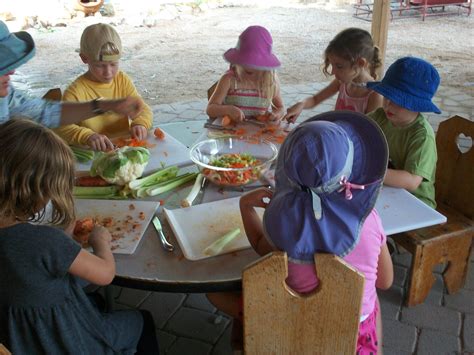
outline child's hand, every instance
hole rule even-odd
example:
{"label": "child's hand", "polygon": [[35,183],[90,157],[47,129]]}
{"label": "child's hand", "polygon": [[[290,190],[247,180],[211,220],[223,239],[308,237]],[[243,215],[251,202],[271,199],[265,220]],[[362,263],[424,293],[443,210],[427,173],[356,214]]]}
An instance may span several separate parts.
{"label": "child's hand", "polygon": [[146,139],[148,135],[148,131],[147,130],[144,126],[140,125],[135,125],[131,127],[131,132],[132,138],[136,138],[137,140],[141,141]]}
{"label": "child's hand", "polygon": [[273,191],[264,187],[263,187],[250,191],[242,195],[240,199],[240,207],[257,207],[266,208],[269,202],[273,195]]}
{"label": "child's hand", "polygon": [[245,119],[245,115],[242,110],[241,110],[235,106],[232,106],[228,115],[232,118],[233,121],[237,122],[241,122]]}
{"label": "child's hand", "polygon": [[278,124],[282,119],[284,115],[284,114],[283,110],[279,110],[275,111],[269,112],[269,121],[275,124]]}
{"label": "child's hand", "polygon": [[93,249],[94,251],[106,248],[110,250],[110,246],[112,238],[110,232],[104,227],[99,225],[95,225],[89,237],[89,243]]}
{"label": "child's hand", "polygon": [[114,149],[114,146],[107,136],[101,134],[95,133],[89,137],[87,144],[94,150],[101,151],[108,151]]}
{"label": "child's hand", "polygon": [[290,123],[294,123],[304,109],[304,104],[303,102],[299,102],[287,109],[287,114],[282,118],[286,120]]}

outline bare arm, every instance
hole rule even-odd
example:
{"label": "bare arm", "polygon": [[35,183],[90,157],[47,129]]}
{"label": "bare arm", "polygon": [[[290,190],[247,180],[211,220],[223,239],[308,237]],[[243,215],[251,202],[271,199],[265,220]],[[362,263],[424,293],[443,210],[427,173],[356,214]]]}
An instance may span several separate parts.
{"label": "bare arm", "polygon": [[[98,107],[101,110],[105,112],[112,111],[122,115],[127,116],[132,119],[136,118],[139,115],[143,108],[143,103],[138,97],[126,97],[126,98],[114,100],[101,100],[97,101]],[[94,108],[91,100],[88,102],[82,102],[78,103],[68,102],[63,102],[60,121],[60,125],[64,125],[73,124],[97,115],[98,114],[93,112]]]}
{"label": "bare arm", "polygon": [[266,188],[259,188],[242,195],[240,202],[240,209],[245,231],[249,241],[254,250],[260,255],[265,255],[274,250],[268,242],[264,235],[263,226],[262,221],[256,212],[255,207],[259,207],[266,208],[266,203],[262,200],[265,198],[271,198],[273,194],[272,191]]}
{"label": "bare arm", "polygon": [[381,252],[379,256],[378,265],[376,287],[384,290],[390,288],[393,282],[393,265],[391,257],[386,242],[382,247]]}
{"label": "bare arm", "polygon": [[388,169],[384,181],[385,185],[394,187],[403,188],[409,191],[415,191],[421,183],[423,179],[421,176],[415,175],[403,170]]}
{"label": "bare arm", "polygon": [[69,271],[70,273],[94,284],[99,285],[107,285],[111,283],[115,275],[115,261],[110,246],[111,236],[107,229],[101,226],[95,226],[89,239],[89,241],[94,251],[94,255],[82,249],[79,254],[71,265]]}
{"label": "bare arm", "polygon": [[315,106],[336,94],[339,90],[340,84],[338,80],[334,79],[329,85],[316,94],[303,100],[303,101],[297,103],[289,108],[286,115],[282,118],[290,122],[295,122],[298,117],[301,113],[303,109],[309,109],[315,107]]}
{"label": "bare arm", "polygon": [[283,117],[285,114],[285,112],[283,100],[281,96],[280,87],[279,83],[277,82],[276,86],[275,93],[272,99],[272,108],[270,120],[273,121],[280,121]]}
{"label": "bare arm", "polygon": [[225,105],[224,101],[230,88],[231,80],[231,75],[223,75],[219,81],[213,94],[209,100],[207,107],[206,112],[210,117],[219,117],[227,115],[231,117],[235,121],[242,121],[245,117],[242,111],[236,107],[232,105]]}

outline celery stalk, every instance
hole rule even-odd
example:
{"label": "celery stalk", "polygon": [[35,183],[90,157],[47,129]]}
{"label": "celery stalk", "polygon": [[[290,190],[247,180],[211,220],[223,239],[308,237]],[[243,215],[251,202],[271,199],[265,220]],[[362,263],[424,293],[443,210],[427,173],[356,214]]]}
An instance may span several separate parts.
{"label": "celery stalk", "polygon": [[126,197],[119,194],[120,188],[117,186],[109,186],[91,187],[75,186],[73,189],[73,194],[76,198],[99,199],[125,199]]}
{"label": "celery stalk", "polygon": [[158,171],[145,177],[133,180],[128,183],[128,187],[132,190],[136,190],[142,188],[149,187],[158,183],[163,182],[172,178],[176,177],[179,169],[175,165],[167,168]]}
{"label": "celery stalk", "polygon": [[174,179],[168,180],[165,182],[154,185],[146,189],[146,194],[149,196],[155,196],[161,194],[177,187],[183,184],[196,178],[197,173],[186,173],[176,177]]}
{"label": "celery stalk", "polygon": [[225,234],[204,249],[204,254],[211,256],[214,256],[219,254],[224,248],[227,245],[237,237],[240,233],[240,228],[236,228]]}

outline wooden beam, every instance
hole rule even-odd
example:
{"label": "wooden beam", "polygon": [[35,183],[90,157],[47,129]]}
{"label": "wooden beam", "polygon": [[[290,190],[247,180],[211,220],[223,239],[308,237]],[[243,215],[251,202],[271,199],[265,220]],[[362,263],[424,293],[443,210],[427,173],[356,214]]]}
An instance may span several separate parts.
{"label": "wooden beam", "polygon": [[374,0],[373,10],[372,17],[372,23],[371,32],[375,45],[379,47],[382,62],[382,66],[378,68],[377,73],[379,79],[381,79],[384,71],[386,48],[387,44],[388,32],[388,27],[390,20],[390,0]]}

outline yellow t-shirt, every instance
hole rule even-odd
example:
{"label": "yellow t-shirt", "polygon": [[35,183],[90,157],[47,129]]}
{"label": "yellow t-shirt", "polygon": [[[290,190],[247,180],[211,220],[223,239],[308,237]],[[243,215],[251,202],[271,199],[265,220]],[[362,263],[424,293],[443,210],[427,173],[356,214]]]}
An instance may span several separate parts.
{"label": "yellow t-shirt", "polygon": [[[131,79],[123,71],[118,71],[111,83],[100,83],[87,79],[84,74],[77,78],[66,90],[63,96],[63,101],[79,102],[88,101],[99,98],[110,99],[117,99],[129,96],[140,97]],[[121,135],[129,132],[130,128],[130,122],[128,118],[112,112],[108,112],[101,115],[95,116],[75,124],[62,126],[53,130],[69,144],[86,145],[89,138],[92,134],[97,133],[104,134],[110,137]],[[144,103],[144,108],[140,115],[131,122],[132,126],[141,125],[148,129],[152,127],[153,114],[149,106]]]}

